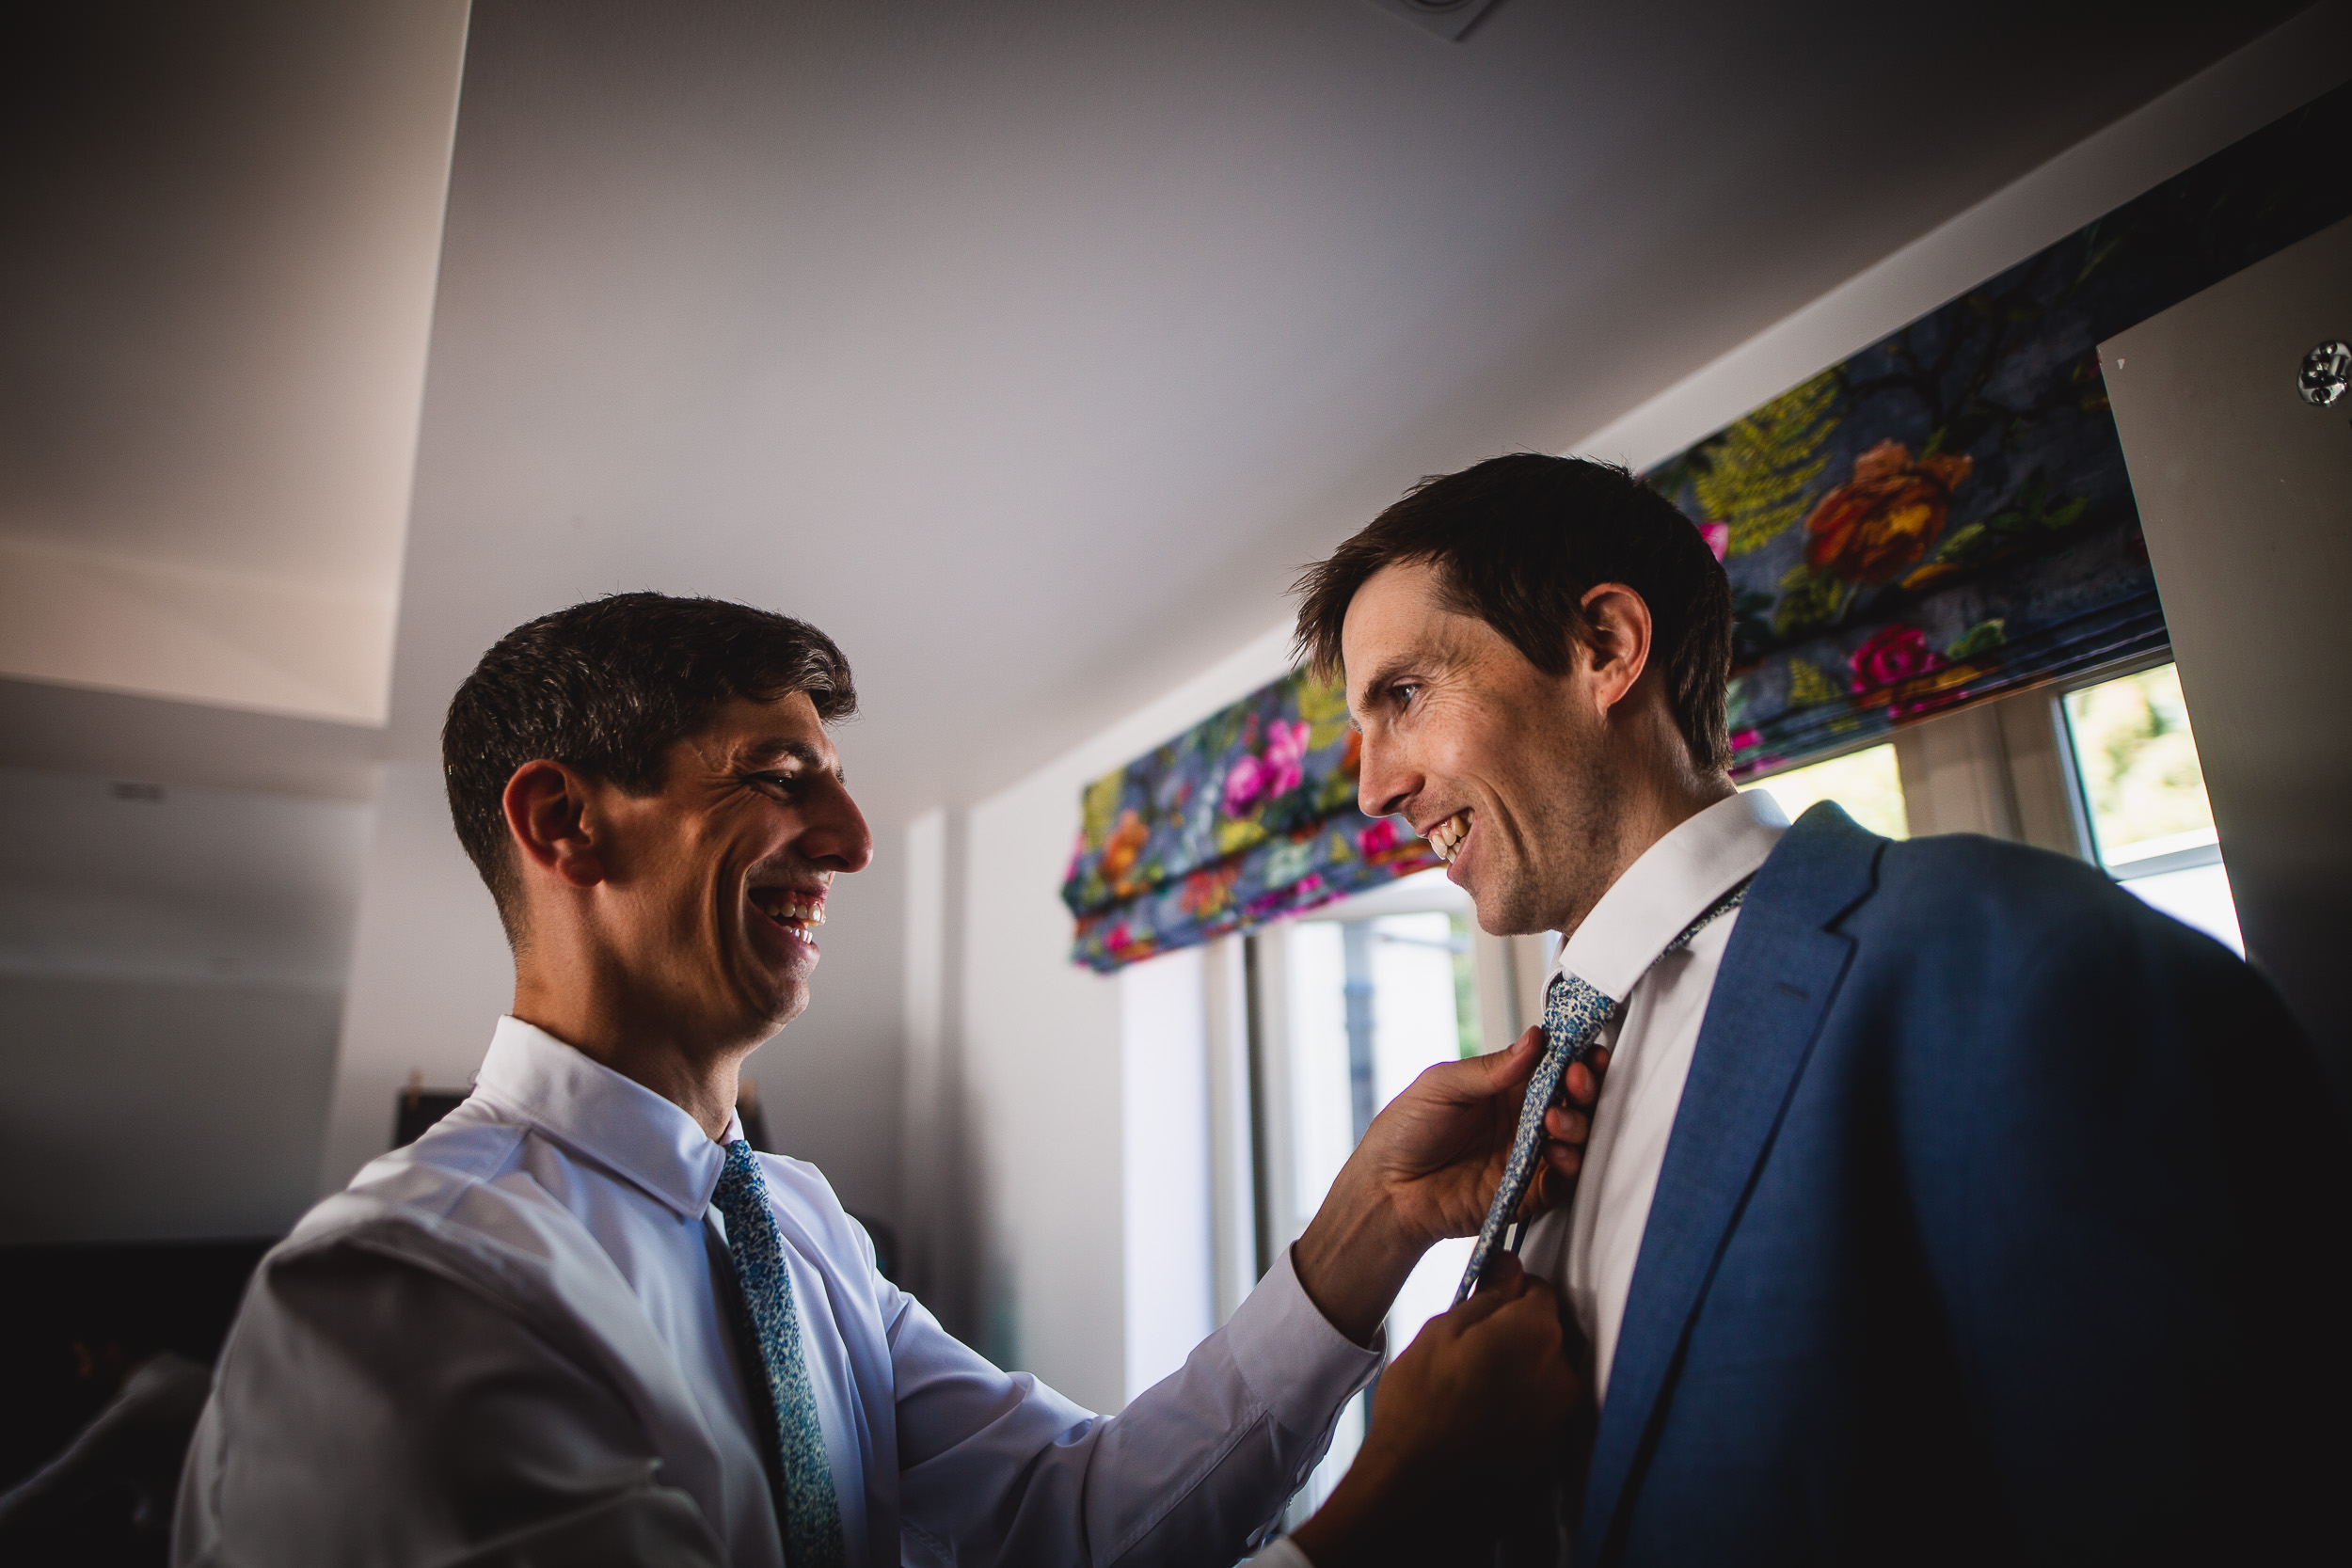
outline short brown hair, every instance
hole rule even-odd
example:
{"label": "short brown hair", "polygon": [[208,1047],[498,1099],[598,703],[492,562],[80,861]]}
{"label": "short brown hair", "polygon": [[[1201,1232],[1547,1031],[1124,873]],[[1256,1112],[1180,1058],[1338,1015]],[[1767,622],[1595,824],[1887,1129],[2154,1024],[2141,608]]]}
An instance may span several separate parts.
{"label": "short brown hair", "polygon": [[532,620],[505,635],[487,652],[453,699],[441,734],[445,784],[455,832],[494,897],[511,942],[520,941],[519,888],[502,803],[506,784],[523,764],[539,758],[563,763],[640,796],[661,788],[670,745],[700,728],[732,697],[770,702],[795,691],[808,694],[820,720],[829,723],[853,715],[857,701],[850,669],[838,647],[818,628],[791,617],[716,599],[634,593],[608,596]]}
{"label": "short brown hair", "polygon": [[1700,532],[1675,506],[1618,466],[1523,452],[1493,458],[1454,474],[1426,478],[1299,579],[1295,648],[1323,675],[1342,672],[1342,633],[1348,606],[1364,582],[1387,565],[1431,563],[1453,610],[1484,620],[1541,671],[1560,675],[1590,631],[1581,603],[1596,583],[1621,582],[1643,597],[1652,615],[1654,645],[1680,732],[1699,768],[1722,771],[1731,762],[1725,708],[1732,648],[1732,600],[1727,577]]}

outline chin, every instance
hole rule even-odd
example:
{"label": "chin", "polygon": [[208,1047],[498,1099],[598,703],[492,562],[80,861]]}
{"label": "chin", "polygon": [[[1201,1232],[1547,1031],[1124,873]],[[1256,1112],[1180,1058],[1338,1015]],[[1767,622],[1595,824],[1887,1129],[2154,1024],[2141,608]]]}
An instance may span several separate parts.
{"label": "chin", "polygon": [[754,983],[738,983],[737,993],[745,1028],[764,1040],[774,1036],[804,1012],[812,996],[805,975],[769,975],[742,978]]}
{"label": "chin", "polygon": [[1486,935],[1501,938],[1506,938],[1549,932],[1555,928],[1544,921],[1521,917],[1513,918],[1503,917],[1490,920],[1481,911],[1477,916],[1478,927]]}
{"label": "chin", "polygon": [[1493,937],[1509,937],[1539,933],[1554,929],[1554,926],[1530,906],[1532,901],[1513,895],[1514,890],[1486,894],[1466,887],[1472,898],[1474,914],[1481,930]]}
{"label": "chin", "polygon": [[804,1012],[810,1000],[809,988],[803,984],[793,987],[785,994],[774,999],[767,1013],[767,1021],[771,1034],[782,1030]]}

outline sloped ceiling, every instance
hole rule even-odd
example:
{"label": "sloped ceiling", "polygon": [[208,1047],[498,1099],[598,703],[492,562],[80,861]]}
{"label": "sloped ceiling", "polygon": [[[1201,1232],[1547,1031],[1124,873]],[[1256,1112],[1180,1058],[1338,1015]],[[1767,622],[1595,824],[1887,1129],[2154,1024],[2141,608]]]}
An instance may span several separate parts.
{"label": "sloped ceiling", "polygon": [[466,19],[466,0],[323,7],[305,0],[243,0],[199,8],[141,0],[93,0],[67,7],[13,7],[0,28],[0,180],[9,196],[0,235],[0,673],[45,681],[364,723],[382,723]]}

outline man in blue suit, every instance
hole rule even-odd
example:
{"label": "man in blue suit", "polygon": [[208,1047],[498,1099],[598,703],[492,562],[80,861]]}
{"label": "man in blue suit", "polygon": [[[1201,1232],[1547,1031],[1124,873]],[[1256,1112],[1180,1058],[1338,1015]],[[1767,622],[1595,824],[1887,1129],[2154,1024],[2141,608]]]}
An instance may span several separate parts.
{"label": "man in blue suit", "polygon": [[2305,1561],[2315,1540],[2345,1559],[2352,1363],[2346,1356],[2347,1139],[2317,1061],[2268,986],[2224,948],[2143,906],[2080,862],[1974,836],[1888,842],[1822,804],[1791,828],[1766,795],[1734,791],[1724,721],[1732,614],[1724,574],[1693,527],[1619,468],[1522,454],[1424,483],[1304,578],[1299,640],[1322,668],[1342,671],[1363,739],[1360,801],[1368,814],[1402,813],[1438,848],[1490,933],[1565,932],[1547,996],[1547,1031],[1593,1038],[1607,1074],[1573,1197],[1533,1225],[1521,1256],[1555,1285],[1592,1361],[1593,1427],[1529,1556],[1593,1563]]}

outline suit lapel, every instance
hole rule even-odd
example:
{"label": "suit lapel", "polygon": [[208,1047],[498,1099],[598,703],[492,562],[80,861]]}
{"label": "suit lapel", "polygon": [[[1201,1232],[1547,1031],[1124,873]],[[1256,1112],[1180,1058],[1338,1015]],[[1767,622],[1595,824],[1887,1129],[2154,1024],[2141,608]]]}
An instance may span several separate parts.
{"label": "suit lapel", "polygon": [[1711,1275],[1772,1141],[1794,1085],[1851,955],[1851,940],[1826,928],[1870,892],[1880,841],[1827,804],[1815,807],[1788,833],[1757,874],[1733,932],[1706,1013],[1643,1237],[1587,1480],[1576,1562],[1598,1563],[1663,1407],[1677,1361]]}

